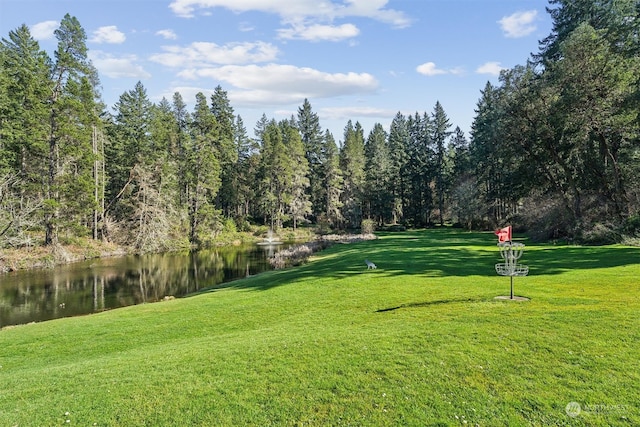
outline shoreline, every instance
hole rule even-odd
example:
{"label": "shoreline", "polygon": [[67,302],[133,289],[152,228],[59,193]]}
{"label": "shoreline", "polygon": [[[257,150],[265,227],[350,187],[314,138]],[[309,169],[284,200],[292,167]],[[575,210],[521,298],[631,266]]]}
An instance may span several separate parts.
{"label": "shoreline", "polygon": [[[92,259],[115,257],[139,254],[135,250],[113,243],[85,238],[83,239],[74,239],[74,243],[60,244],[49,246],[33,246],[18,248],[0,249],[0,275],[23,270],[50,269],[59,266]],[[299,232],[296,236],[291,233],[283,233],[298,240],[305,241],[330,241],[334,243],[343,243],[372,238],[370,236],[356,235],[314,235],[312,239],[309,233],[304,234]],[[263,237],[259,236],[254,233],[247,233],[247,235],[239,235],[234,239],[220,241],[220,246],[231,245],[237,245],[248,241],[259,242],[263,241]]]}
{"label": "shoreline", "polygon": [[0,250],[0,274],[4,274],[24,270],[49,269],[62,265],[93,259],[128,255],[132,253],[125,248],[115,244],[99,241],[87,241],[80,244],[60,244],[49,246],[36,246],[14,249],[4,249]]}

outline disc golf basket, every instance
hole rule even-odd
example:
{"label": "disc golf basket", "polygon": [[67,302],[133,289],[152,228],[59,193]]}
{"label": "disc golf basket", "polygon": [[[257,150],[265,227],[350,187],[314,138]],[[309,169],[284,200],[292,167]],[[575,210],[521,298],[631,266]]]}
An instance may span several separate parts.
{"label": "disc golf basket", "polygon": [[495,268],[498,275],[510,277],[510,299],[514,299],[513,286],[513,277],[518,276],[526,276],[529,271],[529,267],[525,265],[516,263],[522,256],[525,245],[521,243],[516,243],[509,241],[498,243],[501,256],[505,262],[496,264]]}

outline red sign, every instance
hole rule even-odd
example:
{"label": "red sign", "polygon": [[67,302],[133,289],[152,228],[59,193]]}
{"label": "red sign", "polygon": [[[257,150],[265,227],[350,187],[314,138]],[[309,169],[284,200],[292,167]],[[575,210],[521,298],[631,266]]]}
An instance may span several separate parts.
{"label": "red sign", "polygon": [[507,242],[512,240],[512,226],[508,226],[501,229],[495,231],[495,235],[499,236],[498,237],[499,243]]}

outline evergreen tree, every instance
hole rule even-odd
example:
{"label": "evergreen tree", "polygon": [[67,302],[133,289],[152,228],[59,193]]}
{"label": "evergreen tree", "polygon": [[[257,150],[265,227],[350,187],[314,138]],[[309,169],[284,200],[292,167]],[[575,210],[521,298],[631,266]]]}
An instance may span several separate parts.
{"label": "evergreen tree", "polygon": [[295,126],[295,123],[289,122],[281,122],[280,127],[283,136],[284,150],[288,157],[288,167],[282,169],[290,173],[283,184],[283,189],[286,195],[287,212],[293,221],[293,225],[294,231],[297,227],[298,223],[311,213],[311,204],[307,190],[309,186],[308,174],[309,170],[308,162],[305,156],[305,151],[300,134]]}
{"label": "evergreen tree", "polygon": [[181,140],[180,127],[172,106],[167,99],[163,98],[158,105],[152,105],[151,114],[150,136],[152,147],[152,154],[146,163],[153,179],[148,188],[150,197],[146,197],[146,203],[150,206],[153,213],[147,223],[147,231],[144,236],[143,249],[149,251],[157,251],[163,248],[168,248],[176,242],[180,244],[182,240],[181,231],[185,229],[180,201],[181,182],[178,175],[180,168],[179,158],[177,154],[179,141]]}
{"label": "evergreen tree", "polygon": [[9,33],[9,39],[3,39],[0,48],[2,62],[0,75],[2,79],[0,86],[2,92],[0,108],[1,115],[0,124],[0,149],[2,153],[0,157],[0,171],[19,175],[22,182],[23,192],[40,194],[44,189],[42,178],[46,176],[47,164],[42,160],[46,159],[47,145],[48,99],[50,95],[51,87],[49,76],[50,72],[50,60],[45,52],[41,50],[37,41],[33,39],[27,26],[24,25]]}
{"label": "evergreen tree", "polygon": [[[551,187],[562,200],[570,217],[565,232],[577,235],[595,223],[614,221],[619,223],[630,214],[625,172],[625,161],[637,147],[638,123],[637,103],[633,101],[639,76],[631,70],[637,69],[637,58],[626,58],[611,47],[607,40],[589,25],[581,24],[559,46],[561,59],[550,64],[543,74],[530,84],[530,99],[546,100],[536,112],[536,139],[529,138],[524,146],[528,151],[537,155],[532,159],[540,159],[536,164],[545,179],[540,181]],[[521,102],[514,118],[522,117],[527,111]]]}
{"label": "evergreen tree", "polygon": [[264,133],[266,130],[266,128],[270,121],[269,121],[267,117],[263,112],[263,114],[256,124],[254,129],[254,133],[255,139],[258,146],[262,142]]}
{"label": "evergreen tree", "polygon": [[196,96],[196,103],[191,124],[191,140],[187,149],[187,171],[190,229],[189,235],[191,244],[208,245],[221,229],[219,214],[215,209],[214,203],[220,187],[220,180],[221,168],[216,145],[219,140],[219,125],[214,115],[206,104],[206,97],[199,92]]}
{"label": "evergreen tree", "polygon": [[263,213],[271,229],[279,229],[287,218],[286,211],[287,204],[291,201],[291,193],[287,191],[287,187],[291,181],[292,174],[291,163],[283,139],[282,128],[272,119],[266,126],[262,135],[262,147],[260,159],[260,189],[259,202]]}
{"label": "evergreen tree", "polygon": [[446,169],[447,165],[445,156],[447,151],[446,142],[450,134],[449,129],[451,125],[447,116],[441,104],[437,101],[432,114],[432,131],[433,133],[431,138],[434,145],[435,153],[434,163],[435,185],[435,190],[439,214],[439,222],[442,227],[444,224],[445,196],[448,172]]}
{"label": "evergreen tree", "polygon": [[255,197],[255,175],[257,171],[256,161],[258,152],[258,146],[255,141],[248,137],[246,128],[240,115],[238,115],[234,127],[234,143],[238,160],[237,167],[233,169],[231,182],[234,189],[234,198],[235,204],[234,213],[236,217],[245,218],[250,215],[250,205]]}
{"label": "evergreen tree", "polygon": [[114,107],[113,123],[108,127],[109,142],[105,148],[106,154],[106,164],[109,181],[106,192],[109,201],[106,214],[111,213],[116,221],[128,221],[132,219],[135,201],[132,197],[135,191],[134,185],[136,171],[140,171],[136,166],[152,164],[156,155],[154,151],[151,137],[152,111],[153,106],[142,83],[138,81],[133,89],[122,94]]}
{"label": "evergreen tree", "polygon": [[64,100],[69,118],[59,130],[62,137],[58,146],[58,157],[59,161],[57,189],[59,197],[59,217],[57,221],[58,228],[71,235],[87,236],[90,230],[97,231],[96,221],[101,195],[96,193],[97,188],[96,161],[101,161],[102,154],[96,150],[94,139],[102,129],[102,123],[99,116],[99,109],[101,104],[96,101],[96,93],[93,85],[87,77],[83,77],[79,82],[71,81],[67,82],[67,94]]}
{"label": "evergreen tree", "polygon": [[469,143],[463,131],[458,127],[456,127],[451,140],[449,153],[451,169],[450,181],[451,185],[449,191],[452,204],[452,209],[455,221],[470,230],[472,229],[474,222],[482,208],[478,195],[477,183],[473,175],[473,167],[471,159]]}
{"label": "evergreen tree", "polygon": [[344,141],[340,151],[340,165],[344,182],[342,195],[343,211],[343,215],[349,228],[359,228],[362,218],[362,200],[365,177],[364,170],[365,163],[364,148],[364,132],[359,122],[354,126],[351,121],[348,121],[344,133]]}
{"label": "evergreen tree", "polygon": [[406,207],[411,197],[410,190],[410,183],[408,169],[410,151],[409,153],[410,140],[406,117],[398,112],[391,123],[389,135],[390,174],[390,190],[392,194],[393,202],[393,213],[392,222],[396,223],[404,217]]}
{"label": "evergreen tree", "polygon": [[407,213],[414,227],[421,227],[429,225],[433,208],[433,194],[431,185],[434,175],[434,153],[432,142],[431,120],[427,112],[420,115],[417,111],[413,116],[408,117],[407,126],[409,134],[409,159],[407,167],[412,196],[407,208]]}
{"label": "evergreen tree", "polygon": [[504,193],[503,187],[505,182],[503,178],[505,170],[504,161],[508,163],[500,149],[502,138],[500,127],[501,119],[504,113],[499,101],[499,90],[488,82],[481,93],[481,97],[477,104],[476,115],[472,124],[471,137],[471,154],[472,162],[475,166],[475,174],[483,201],[485,213],[478,216],[484,219],[488,219],[493,226],[497,225],[504,219],[503,212],[500,208],[501,204],[501,197]]}
{"label": "evergreen tree", "polygon": [[377,224],[381,226],[392,217],[392,192],[390,189],[390,174],[391,164],[388,145],[387,144],[387,135],[381,124],[377,122],[367,138],[365,146],[365,172],[366,182],[365,186],[366,190],[365,197],[366,203],[365,216],[374,220]]}
{"label": "evergreen tree", "polygon": [[324,135],[321,129],[318,115],[312,111],[311,103],[305,98],[303,105],[298,109],[297,122],[298,127],[305,149],[306,157],[309,164],[309,178],[310,184],[309,189],[309,193],[312,205],[312,213],[316,217],[326,210],[326,193],[323,184],[322,170],[326,161],[326,150],[325,146]]}
{"label": "evergreen tree", "polygon": [[460,127],[457,125],[452,134],[452,137],[450,142],[451,172],[453,179],[451,180],[455,182],[457,178],[469,174],[471,170],[471,163],[469,143],[464,133]]}
{"label": "evergreen tree", "polygon": [[218,196],[218,206],[226,216],[230,216],[235,204],[234,171],[237,169],[238,155],[234,142],[235,130],[235,118],[234,111],[230,104],[226,92],[218,85],[211,96],[211,110],[218,124],[219,130],[219,136],[216,145],[221,168],[221,187]]}
{"label": "evergreen tree", "polygon": [[48,139],[48,101],[51,89],[50,75],[50,60],[31,36],[28,28],[24,25],[9,33],[9,39],[2,39],[0,46],[0,248],[10,244],[18,246],[29,242],[27,230],[42,227],[41,217],[42,201],[46,190]]}
{"label": "evergreen tree", "polygon": [[187,206],[188,192],[188,150],[190,138],[189,131],[191,123],[191,118],[181,94],[175,91],[172,101],[172,110],[174,118],[172,122],[176,125],[175,134],[176,138],[175,143],[170,148],[171,155],[177,160],[177,169],[179,192],[179,203],[183,208]]}
{"label": "evergreen tree", "polygon": [[325,130],[326,154],[327,161],[325,162],[323,174],[325,180],[325,184],[327,199],[325,215],[329,226],[334,228],[340,226],[343,221],[341,196],[343,185],[343,179],[340,167],[340,160],[339,151],[334,138],[330,131]]}
{"label": "evergreen tree", "polygon": [[586,24],[602,34],[609,43],[609,47],[626,56],[636,56],[640,50],[640,3],[636,0],[605,0],[601,1],[585,0],[548,0],[551,7],[547,7],[547,11],[551,16],[553,23],[551,34],[540,42],[540,52],[533,57],[547,65],[562,59],[561,45],[581,24]]}
{"label": "evergreen tree", "polygon": [[629,104],[639,81],[637,70],[639,60],[629,60],[617,53],[595,29],[585,23],[578,27],[560,47],[564,59],[554,64],[546,74],[561,95],[558,105],[566,114],[563,130],[566,137],[572,139],[573,151],[578,154],[580,174],[579,183],[588,193],[597,194],[604,199],[610,214],[622,219],[629,214],[628,197],[622,159],[635,150],[632,139],[638,135],[638,103],[633,106]]}
{"label": "evergreen tree", "polygon": [[[58,42],[52,72],[53,79],[49,102],[48,168],[46,188],[45,231],[45,244],[55,244],[58,240],[58,232],[61,225],[69,227],[82,215],[89,217],[93,207],[91,200],[93,160],[91,156],[92,150],[91,135],[98,112],[97,95],[97,74],[87,57],[86,34],[77,19],[67,14],[61,21],[60,27],[54,32]],[[74,206],[69,206],[68,215],[61,215],[63,195],[67,196],[67,201],[75,200]],[[62,217],[64,224],[59,224]]]}

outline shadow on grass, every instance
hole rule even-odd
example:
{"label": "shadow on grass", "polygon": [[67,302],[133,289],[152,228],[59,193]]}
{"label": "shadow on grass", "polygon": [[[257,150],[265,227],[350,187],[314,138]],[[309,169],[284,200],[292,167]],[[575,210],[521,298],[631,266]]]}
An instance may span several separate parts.
{"label": "shadow on grass", "polygon": [[422,302],[402,304],[397,306],[376,310],[376,313],[388,312],[407,308],[428,307],[428,306],[449,304],[454,303],[470,303],[486,301],[486,300],[475,298],[468,298],[464,299],[455,299],[439,300]]}
{"label": "shadow on grass", "polygon": [[[254,277],[227,283],[203,291],[208,292],[226,288],[265,290],[300,279],[312,280],[322,278],[342,279],[359,275],[368,275],[372,281],[382,277],[399,276],[442,277],[458,277],[475,276],[496,277],[495,264],[502,261],[493,233],[476,233],[447,228],[411,231],[399,233],[380,233],[377,240],[348,244],[338,244],[316,254],[319,260],[294,268],[267,272]],[[550,246],[529,244],[526,239],[514,239],[527,245],[520,262],[530,266],[530,275],[548,275],[559,274],[570,270],[618,267],[640,263],[640,248],[617,246]],[[365,258],[377,264],[377,270],[367,270]]]}
{"label": "shadow on grass", "polygon": [[533,246],[527,255],[527,248],[523,257],[527,259],[527,263],[530,267],[530,274],[541,275],[557,274],[572,270],[582,270],[598,268],[609,268],[640,264],[640,248],[617,246]]}

